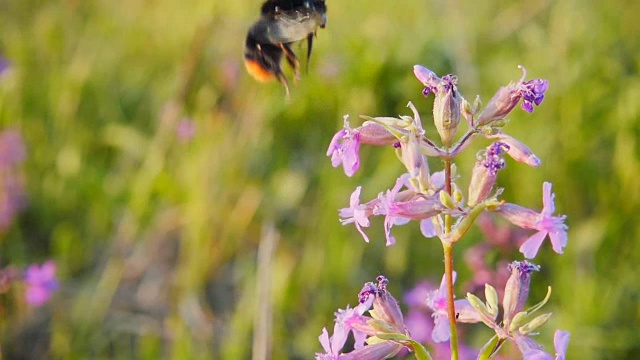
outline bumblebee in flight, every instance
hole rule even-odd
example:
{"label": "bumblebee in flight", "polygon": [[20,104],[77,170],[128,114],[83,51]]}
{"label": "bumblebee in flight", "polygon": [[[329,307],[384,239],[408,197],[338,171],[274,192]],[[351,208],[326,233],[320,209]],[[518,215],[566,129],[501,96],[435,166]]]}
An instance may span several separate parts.
{"label": "bumblebee in flight", "polygon": [[291,48],[292,43],[306,39],[308,44],[307,53],[307,67],[311,56],[313,39],[318,27],[324,28],[326,24],[326,6],[324,0],[268,0],[262,5],[260,19],[252,25],[248,32],[245,42],[244,55],[245,65],[249,74],[257,80],[263,82],[277,79],[285,88],[287,99],[289,95],[289,85],[280,65],[283,54],[293,70],[295,79],[299,78],[300,61]]}

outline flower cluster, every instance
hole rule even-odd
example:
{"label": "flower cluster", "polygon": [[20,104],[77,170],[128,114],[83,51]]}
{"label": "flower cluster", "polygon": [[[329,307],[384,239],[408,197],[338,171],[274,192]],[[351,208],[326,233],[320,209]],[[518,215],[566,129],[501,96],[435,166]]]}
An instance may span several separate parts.
{"label": "flower cluster", "polygon": [[[455,77],[450,75],[440,78],[424,67],[416,65],[413,71],[425,87],[423,95],[436,94],[436,102],[457,101],[459,106],[446,111],[434,104],[434,117],[442,143],[448,144],[450,135],[455,133],[458,127],[460,113],[466,117],[470,128],[460,141],[450,146],[439,147],[425,134],[419,113],[412,103],[407,104],[414,116],[386,117],[365,117],[366,121],[360,127],[352,128],[346,115],[344,121],[344,128],[333,137],[327,152],[334,167],[342,165],[346,175],[353,176],[360,166],[359,150],[361,144],[393,147],[408,171],[399,177],[392,188],[381,193],[374,199],[363,203],[360,199],[362,188],[358,186],[352,194],[349,207],[339,210],[342,224],[354,224],[365,240],[370,241],[363,229],[370,226],[370,216],[384,216],[387,245],[395,244],[395,240],[391,233],[392,226],[405,224],[412,220],[419,220],[422,233],[427,237],[442,236],[442,216],[449,215],[463,219],[473,214],[473,208],[493,210],[521,228],[538,231],[520,249],[527,258],[534,258],[545,236],[549,235],[555,252],[561,253],[567,242],[565,216],[554,216],[555,206],[550,183],[543,183],[543,209],[540,213],[518,205],[495,201],[500,190],[493,192],[499,171],[506,166],[505,154],[517,161],[532,166],[538,166],[541,162],[526,145],[502,131],[505,116],[522,100],[524,110],[532,109],[531,104],[540,105],[547,87],[547,80],[537,79],[524,82],[524,77],[517,82],[501,88],[476,120],[477,107],[468,103],[457,91]],[[468,147],[472,139],[480,135],[494,142],[478,154],[478,160],[473,169],[466,202],[459,188],[453,183],[453,192],[448,195],[445,191],[444,171],[430,173],[427,160],[428,156],[452,159]],[[468,225],[463,221],[459,221],[458,225]]]}
{"label": "flower cluster", "polygon": [[[506,157],[536,168],[542,162],[527,146],[502,130],[508,122],[506,118],[518,104],[529,114],[542,103],[549,83],[542,79],[525,80],[526,72],[524,68],[522,78],[499,89],[482,111],[479,98],[472,104],[461,95],[457,87],[458,78],[453,75],[438,76],[427,68],[417,65],[413,68],[415,76],[424,87],[422,94],[428,96],[434,95],[433,118],[438,138],[428,137],[417,108],[409,101],[412,116],[386,117],[363,116],[365,121],[358,127],[352,127],[345,115],[343,128],[332,139],[327,152],[334,167],[342,165],[346,176],[352,177],[360,168],[360,149],[362,144],[392,148],[407,171],[396,179],[393,186],[367,201],[361,200],[362,187],[358,186],[351,195],[348,207],[339,210],[340,221],[345,225],[353,223],[366,242],[371,241],[365,231],[371,225],[370,217],[383,215],[386,245],[390,246],[397,242],[391,232],[393,226],[418,221],[422,236],[439,238],[445,250],[445,264],[452,264],[452,248],[484,212],[497,214],[525,231],[536,231],[520,245],[519,251],[529,260],[536,256],[544,240],[549,237],[554,252],[561,254],[567,243],[566,217],[555,215],[555,196],[551,191],[551,183],[543,182],[542,210],[536,211],[501,199],[502,189],[496,187],[499,174],[507,165]],[[388,302],[395,305],[377,308],[374,301],[371,320],[362,315],[370,308],[369,299],[391,297],[386,290],[386,280],[367,284],[361,293],[361,301],[357,308],[338,311],[336,325],[332,338],[325,329],[320,339],[326,352],[317,356],[323,359],[349,358],[368,359],[384,358],[405,348],[415,351],[416,358],[424,358],[414,343],[431,341],[435,344],[451,341],[451,356],[456,359],[460,354],[457,344],[456,323],[484,323],[496,333],[483,349],[473,355],[482,358],[494,357],[504,342],[510,341],[516,344],[526,359],[545,359],[549,357],[532,338],[533,332],[545,323],[551,314],[531,317],[548,299],[525,311],[531,273],[540,267],[526,261],[514,261],[507,267],[510,275],[502,291],[502,318],[498,319],[498,291],[488,283],[484,283],[486,303],[471,293],[464,299],[454,300],[453,287],[456,275],[451,265],[447,266],[439,289],[424,293],[421,301],[411,300],[428,309],[433,319],[433,325],[418,327],[415,322],[421,317],[414,311],[408,319],[410,326],[419,329],[413,336],[407,331],[395,300]],[[471,172],[466,195],[457,183],[458,170],[452,162],[479,136],[492,142],[477,154],[477,160]],[[556,345],[557,359],[563,358],[569,334],[560,331]],[[350,331],[354,334],[355,350],[345,354],[340,352]],[[445,168],[441,171],[431,172],[427,157],[440,158]],[[463,117],[469,129],[459,138],[455,138]],[[423,335],[430,331],[430,340]]]}
{"label": "flower cluster", "polygon": [[[539,270],[539,266],[525,261],[514,261],[509,266],[510,276],[505,287],[502,305],[502,319],[498,322],[498,295],[495,289],[488,283],[485,288],[486,304],[473,294],[467,293],[467,301],[475,310],[482,322],[495,331],[495,335],[483,348],[481,355],[488,358],[498,351],[504,342],[508,340],[516,344],[525,360],[554,358],[550,355],[545,353],[541,346],[535,342],[531,336],[536,335],[536,331],[550,319],[551,313],[533,316],[548,300],[551,292],[550,288],[544,300],[529,309],[524,310],[529,294],[529,287],[532,272]],[[564,359],[569,336],[566,331],[556,330],[556,358]]]}
{"label": "flower cluster", "polygon": [[[410,338],[398,303],[387,289],[388,280],[383,276],[377,276],[377,283],[371,282],[365,283],[359,294],[359,304],[354,309],[347,306],[345,310],[337,310],[333,335],[329,337],[327,329],[323,329],[319,339],[326,353],[317,353],[315,358],[319,360],[376,359],[385,359],[395,355],[404,349],[422,354],[426,351],[420,344]],[[342,351],[350,332],[354,336],[354,350],[347,352]],[[369,316],[364,314],[368,312]]]}
{"label": "flower cluster", "polygon": [[[508,265],[510,276],[502,292],[503,313],[498,322],[498,292],[489,284],[485,285],[486,304],[469,292],[466,299],[455,300],[456,321],[462,323],[474,323],[483,322],[497,333],[482,350],[461,345],[460,359],[476,359],[481,355],[494,357],[505,341],[511,341],[518,347],[524,359],[552,359],[532,337],[535,333],[549,318],[551,314],[532,316],[548,301],[549,295],[541,302],[525,311],[525,304],[528,298],[531,273],[539,270],[539,266],[526,262],[515,261]],[[414,340],[431,345],[435,359],[449,359],[448,343],[444,349],[440,344],[447,342],[450,336],[447,312],[445,278],[437,289],[427,282],[423,282],[406,294],[405,301],[410,309],[405,321],[408,330]],[[563,360],[570,335],[566,331],[556,330],[556,357]],[[429,314],[434,320],[429,322]]]}
{"label": "flower cluster", "polygon": [[48,302],[59,287],[59,282],[56,276],[56,265],[54,261],[48,260],[41,265],[35,264],[30,265],[23,271],[12,265],[0,270],[0,294],[9,291],[13,283],[20,282],[24,282],[24,299],[27,304],[34,307],[40,307]]}

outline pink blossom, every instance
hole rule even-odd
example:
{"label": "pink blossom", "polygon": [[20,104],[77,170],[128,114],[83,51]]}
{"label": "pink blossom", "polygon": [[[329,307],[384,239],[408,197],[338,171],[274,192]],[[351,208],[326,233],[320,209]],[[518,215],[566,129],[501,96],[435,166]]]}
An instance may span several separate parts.
{"label": "pink blossom", "polygon": [[[450,332],[447,300],[446,277],[443,275],[439,289],[435,290],[427,297],[426,302],[427,306],[433,311],[434,325],[434,329],[432,333],[432,340],[437,343],[448,341],[450,337]],[[479,316],[471,304],[466,299],[454,300],[454,306],[458,322],[473,323],[481,321]],[[455,282],[457,276],[456,272],[453,272],[453,282]]]}
{"label": "pink blossom", "polygon": [[345,123],[344,128],[334,135],[327,151],[327,156],[331,156],[332,166],[336,167],[342,164],[346,175],[350,177],[353,176],[358,169],[360,162],[359,158],[360,136],[358,129],[351,129],[347,120],[347,116],[346,115],[344,121]]}
{"label": "pink blossom", "polygon": [[360,200],[361,186],[358,186],[351,195],[350,200],[350,206],[339,210],[339,216],[342,218],[340,222],[344,225],[354,223],[358,231],[363,237],[366,242],[369,242],[369,238],[361,228],[370,226],[370,222],[368,218],[372,213],[372,209],[365,204],[360,204]]}
{"label": "pink blossom", "polygon": [[526,229],[537,230],[538,232],[529,237],[521,246],[520,250],[526,258],[531,259],[535,257],[544,239],[549,236],[553,249],[556,253],[563,254],[563,249],[567,244],[567,231],[568,227],[564,223],[566,215],[556,216],[551,215],[555,212],[555,206],[554,202],[555,194],[551,193],[552,184],[546,181],[543,185],[543,209],[539,214],[534,211],[514,204],[507,203],[499,207],[497,212],[513,224]]}
{"label": "pink blossom", "polygon": [[46,303],[57,289],[59,285],[55,275],[56,271],[56,264],[50,260],[41,265],[33,264],[29,266],[25,273],[24,278],[26,285],[25,297],[27,304],[38,307]]}

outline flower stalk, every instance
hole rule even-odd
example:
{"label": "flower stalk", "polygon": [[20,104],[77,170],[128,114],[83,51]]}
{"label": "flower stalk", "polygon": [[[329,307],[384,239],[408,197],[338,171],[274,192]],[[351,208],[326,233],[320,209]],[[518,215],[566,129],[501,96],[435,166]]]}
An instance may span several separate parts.
{"label": "flower stalk", "polygon": [[443,244],[443,248],[445,268],[446,285],[447,293],[447,309],[451,336],[450,334],[451,360],[458,360],[458,340],[456,324],[456,315],[454,299],[453,276],[453,244]]}

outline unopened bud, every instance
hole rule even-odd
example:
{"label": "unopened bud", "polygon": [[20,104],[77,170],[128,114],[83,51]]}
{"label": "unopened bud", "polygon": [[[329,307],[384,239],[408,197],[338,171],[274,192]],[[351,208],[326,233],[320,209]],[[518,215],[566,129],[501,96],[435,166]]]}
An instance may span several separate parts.
{"label": "unopened bud", "polygon": [[479,127],[491,124],[502,119],[513,110],[518,103],[521,97],[518,94],[518,84],[512,84],[514,83],[501,87],[492,98],[476,121],[475,126]]}
{"label": "unopened bud", "polygon": [[473,121],[476,111],[470,103],[465,99],[462,100],[461,109],[461,114],[465,119],[467,122],[469,126],[473,126]]}
{"label": "unopened bud", "polygon": [[450,147],[452,143],[460,121],[462,97],[457,90],[455,85],[457,80],[453,75],[446,75],[438,85],[435,96],[433,111],[435,125],[443,143],[446,147]]}
{"label": "unopened bud", "polygon": [[515,160],[522,163],[535,167],[539,166],[541,164],[541,160],[531,151],[531,149],[521,142],[514,138],[509,135],[502,133],[498,133],[500,134],[488,136],[489,138],[494,139],[508,146],[507,153],[510,156]]}
{"label": "unopened bud", "polygon": [[525,311],[521,311],[523,312],[518,312],[513,318],[510,325],[509,330],[509,332],[512,332],[523,325],[524,325],[527,320],[527,315],[529,314]]}
{"label": "unopened bud", "polygon": [[378,276],[378,289],[373,304],[373,310],[369,312],[376,315],[374,317],[384,322],[400,333],[405,333],[406,331],[402,314],[398,304],[394,297],[390,294],[386,288],[388,281],[384,276]]}
{"label": "unopened bud", "polygon": [[508,265],[511,275],[507,282],[503,299],[504,317],[505,324],[510,324],[515,314],[523,310],[528,297],[531,277],[531,273],[534,271],[539,271],[539,266],[528,262],[526,260],[521,262],[515,261]]}
{"label": "unopened bud", "polygon": [[548,321],[552,314],[553,313],[546,313],[548,314],[543,314],[538,316],[531,321],[525,325],[519,328],[519,332],[525,335],[535,331],[542,326]]}
{"label": "unopened bud", "polygon": [[478,160],[473,169],[469,189],[468,206],[472,207],[481,202],[487,199],[493,188],[497,177],[497,172],[505,167],[505,162],[502,154],[509,149],[508,145],[500,142],[496,142],[488,147],[483,153],[478,156]]}
{"label": "unopened bud", "polygon": [[477,95],[474,101],[473,106],[474,113],[478,113],[476,112],[481,108],[482,104],[482,103],[481,99],[479,95]]}
{"label": "unopened bud", "polygon": [[459,188],[457,186],[453,191],[453,192],[452,196],[455,203],[460,203],[463,199],[463,195]]}
{"label": "unopened bud", "polygon": [[453,201],[453,200],[449,194],[445,191],[440,191],[439,193],[440,201],[445,207],[449,209],[453,209],[455,208],[455,204]]}
{"label": "unopened bud", "polygon": [[472,306],[481,314],[486,315],[484,316],[490,317],[492,316],[487,307],[482,301],[482,300],[473,294],[469,293],[467,293],[467,299]]}
{"label": "unopened bud", "polygon": [[499,310],[498,305],[498,296],[497,292],[494,287],[493,287],[489,284],[485,284],[485,295],[487,307],[490,314],[495,318],[497,315]]}
{"label": "unopened bud", "polygon": [[478,315],[479,319],[488,326],[490,327],[494,324],[496,316],[491,313],[486,305],[476,296],[468,292],[466,298],[470,305],[474,308]]}

